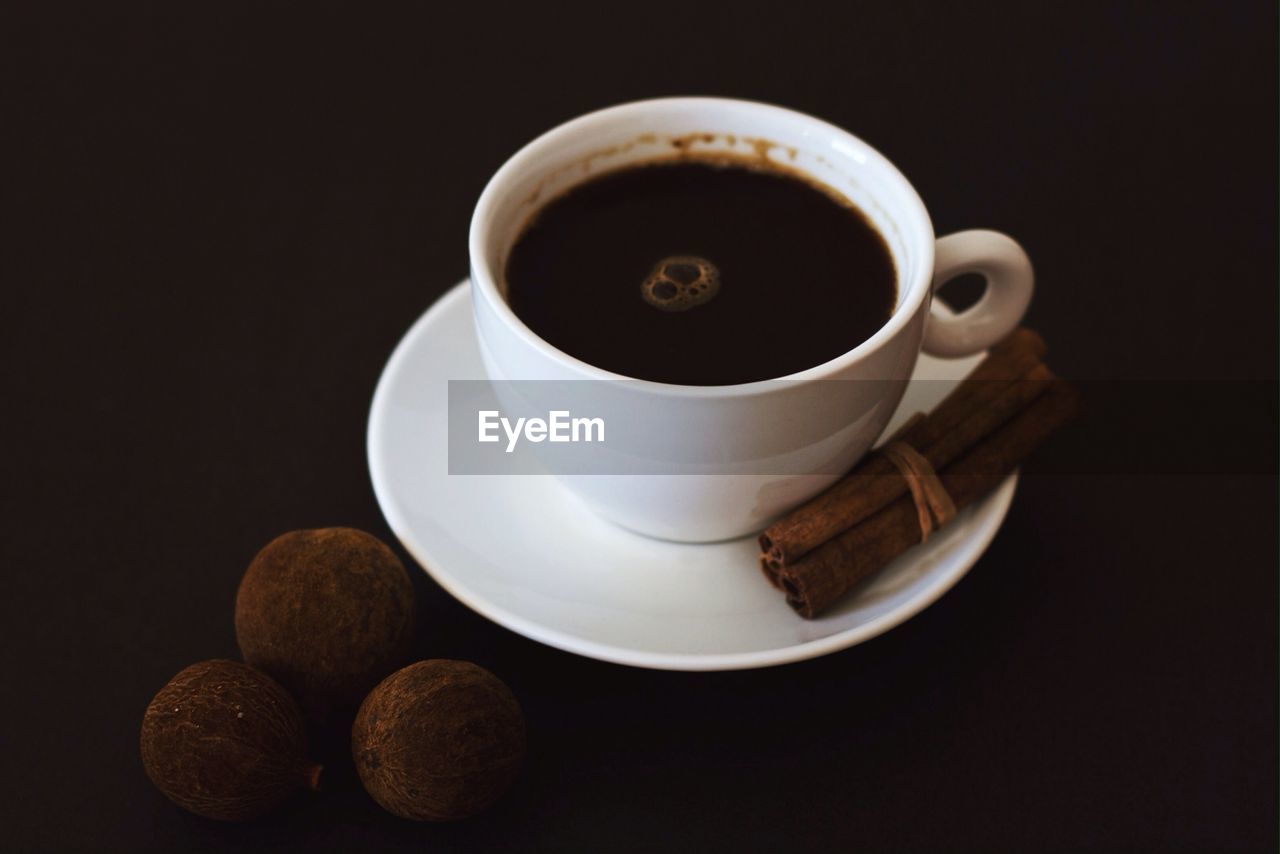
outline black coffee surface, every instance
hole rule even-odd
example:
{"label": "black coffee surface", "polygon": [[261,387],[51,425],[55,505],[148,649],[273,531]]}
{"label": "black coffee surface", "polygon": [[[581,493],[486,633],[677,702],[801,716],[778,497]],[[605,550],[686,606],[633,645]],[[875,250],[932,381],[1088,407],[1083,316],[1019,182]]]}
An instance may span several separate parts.
{"label": "black coffee surface", "polygon": [[733,384],[780,377],[824,363],[865,341],[889,319],[896,301],[896,272],[885,241],[859,210],[800,178],[770,169],[752,168],[734,161],[683,160],[655,163],[604,174],[547,203],[514,245],[505,270],[509,305],[532,330],[554,346],[592,365],[634,378],[689,385]]}

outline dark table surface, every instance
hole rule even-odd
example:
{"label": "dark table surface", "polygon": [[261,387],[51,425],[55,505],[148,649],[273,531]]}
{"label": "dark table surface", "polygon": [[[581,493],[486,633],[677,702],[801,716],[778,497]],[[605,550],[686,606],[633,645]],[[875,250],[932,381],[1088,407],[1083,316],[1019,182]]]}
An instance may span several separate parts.
{"label": "dark table surface", "polygon": [[[460,3],[399,12],[325,4],[236,9],[220,4],[151,13],[109,5],[0,12],[5,97],[3,379],[0,610],[5,630],[0,849],[673,850],[1275,850],[1277,842],[1277,484],[1275,467],[1277,347],[1277,15],[1275,3],[720,5]],[[917,185],[941,233],[979,225],[1015,234],[1036,261],[1039,287],[1027,321],[1051,341],[1053,366],[1103,402],[1031,466],[1000,535],[973,571],[939,603],[881,638],[818,660],[761,671],[691,674],[628,669],[555,651],[486,622],[415,572],[421,618],[417,655],[474,659],[507,680],[525,708],[531,737],[528,761],[511,793],[484,816],[456,825],[418,825],[386,815],[350,779],[250,825],[216,824],[179,811],[150,786],[138,757],[137,730],[147,700],[177,670],[201,658],[238,657],[230,614],[238,581],[255,550],[285,530],[346,523],[392,539],[370,489],[363,438],[369,401],[382,365],[410,322],[465,273],[468,214],[488,176],[523,142],[566,118],[613,103],[664,94],[720,94],[780,103],[844,125],[888,154]]]}

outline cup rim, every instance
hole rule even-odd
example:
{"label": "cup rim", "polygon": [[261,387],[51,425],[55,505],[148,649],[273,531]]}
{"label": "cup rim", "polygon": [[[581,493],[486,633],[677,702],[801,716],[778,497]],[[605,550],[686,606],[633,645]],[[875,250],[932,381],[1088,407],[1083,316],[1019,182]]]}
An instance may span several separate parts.
{"label": "cup rim", "polygon": [[[586,113],[549,129],[521,147],[492,176],[481,193],[471,219],[468,237],[472,288],[478,292],[504,326],[553,361],[589,380],[625,381],[629,388],[672,396],[738,396],[762,393],[781,383],[826,380],[868,357],[895,337],[912,320],[930,289],[918,286],[919,277],[931,278],[934,265],[934,231],[928,212],[913,185],[884,155],[855,135],[831,123],[805,113],[762,102],[721,97],[681,96],[635,100]],[[735,105],[783,118],[811,123],[853,145],[874,166],[902,186],[905,202],[922,221],[925,231],[918,270],[911,281],[900,283],[900,302],[888,320],[865,341],[831,359],[808,368],[778,377],[726,385],[686,385],[647,380],[606,370],[578,358],[546,341],[519,318],[502,296],[485,250],[487,222],[502,199],[505,186],[542,152],[557,145],[565,136],[581,133],[622,113],[679,105],[688,106]]]}

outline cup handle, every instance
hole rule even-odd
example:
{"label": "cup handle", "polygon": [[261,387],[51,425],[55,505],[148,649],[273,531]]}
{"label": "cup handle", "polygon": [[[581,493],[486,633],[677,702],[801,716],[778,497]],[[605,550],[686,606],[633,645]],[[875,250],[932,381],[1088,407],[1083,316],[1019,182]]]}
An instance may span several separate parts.
{"label": "cup handle", "polygon": [[989,347],[1013,331],[1021,320],[1030,302],[1034,283],[1034,274],[1029,257],[1020,245],[1007,235],[989,230],[968,230],[939,238],[936,242],[933,293],[951,279],[963,274],[976,273],[985,277],[987,285],[984,294],[976,304],[958,315],[946,318],[931,308],[924,335],[923,349],[927,354],[947,358],[957,358],[973,354]]}

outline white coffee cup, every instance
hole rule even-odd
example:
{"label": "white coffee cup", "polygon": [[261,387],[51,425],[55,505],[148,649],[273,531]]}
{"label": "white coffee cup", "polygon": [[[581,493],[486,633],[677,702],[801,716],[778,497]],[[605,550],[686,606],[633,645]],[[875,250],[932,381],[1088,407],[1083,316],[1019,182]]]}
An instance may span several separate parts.
{"label": "white coffee cup", "polygon": [[[593,381],[579,395],[629,423],[627,446],[611,450],[639,458],[689,461],[682,469],[666,474],[578,474],[558,476],[597,513],[629,529],[659,538],[694,542],[723,540],[758,531],[775,517],[825,488],[872,447],[901,399],[921,349],[935,356],[960,357],[981,351],[1012,331],[1028,308],[1034,277],[1028,255],[1009,236],[981,229],[935,238],[927,211],[913,187],[887,159],[852,134],[816,118],[772,105],[719,98],[684,97],[639,101],[597,111],[562,124],[527,144],[502,166],[484,189],[473,215],[469,239],[473,310],[482,357],[490,380]],[[683,386],[628,378],[590,365],[548,344],[523,323],[504,300],[506,256],[523,225],[542,203],[594,175],[644,161],[706,152],[765,157],[804,173],[847,197],[869,217],[888,243],[898,274],[898,300],[890,319],[870,338],[835,359],[774,380],[724,386]],[[956,317],[930,312],[934,289],[965,273],[982,274],[988,284],[980,301]],[[762,335],[762,330],[743,330],[742,335]]]}

